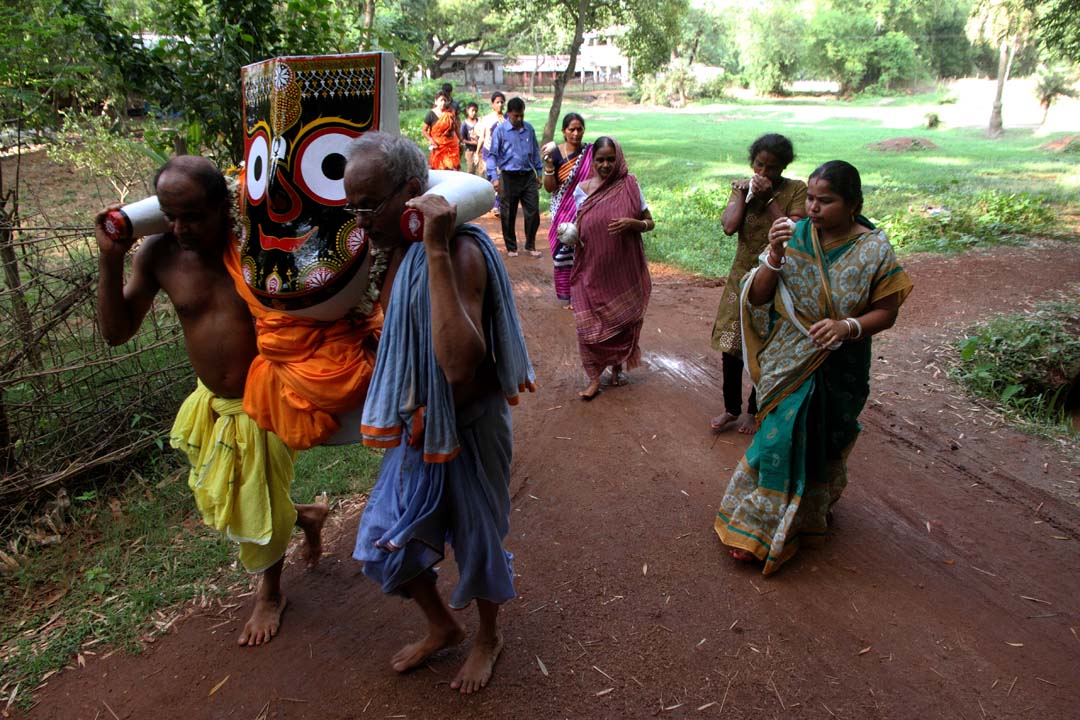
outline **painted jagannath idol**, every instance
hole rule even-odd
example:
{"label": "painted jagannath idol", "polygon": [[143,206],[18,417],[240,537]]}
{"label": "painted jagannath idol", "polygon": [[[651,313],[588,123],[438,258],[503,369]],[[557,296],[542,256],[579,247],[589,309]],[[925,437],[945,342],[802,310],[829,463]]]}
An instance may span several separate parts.
{"label": "painted jagannath idol", "polygon": [[245,135],[240,250],[244,279],[260,302],[268,308],[320,320],[334,320],[353,308],[365,289],[370,255],[365,238],[351,214],[345,211],[344,150],[350,140],[371,129],[398,133],[398,114],[393,59],[388,52],[337,56],[281,57],[247,66],[242,70],[243,116]]}

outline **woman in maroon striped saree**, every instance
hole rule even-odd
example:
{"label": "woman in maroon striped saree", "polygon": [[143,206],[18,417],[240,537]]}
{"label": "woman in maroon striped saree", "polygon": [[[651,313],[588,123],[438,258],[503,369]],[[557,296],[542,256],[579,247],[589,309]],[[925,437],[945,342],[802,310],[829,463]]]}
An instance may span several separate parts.
{"label": "woman in maroon striped saree", "polygon": [[618,386],[627,382],[623,370],[631,370],[640,363],[639,337],[651,290],[651,282],[640,233],[653,230],[654,222],[635,177],[629,173],[621,147],[611,137],[601,137],[594,142],[590,176],[573,191],[578,206],[577,223],[581,243],[576,249],[571,276],[571,296],[582,363],[591,383],[578,394],[584,400],[591,400],[599,393],[604,369],[611,368],[610,386]]}

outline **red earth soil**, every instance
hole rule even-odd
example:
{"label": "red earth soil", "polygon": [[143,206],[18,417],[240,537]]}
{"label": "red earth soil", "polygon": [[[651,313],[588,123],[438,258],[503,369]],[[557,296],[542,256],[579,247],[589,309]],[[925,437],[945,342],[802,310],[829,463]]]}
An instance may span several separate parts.
{"label": "red earth soil", "polygon": [[[1011,430],[966,399],[945,374],[941,350],[975,320],[1025,306],[1080,278],[1080,244],[1041,240],[1023,248],[1001,248],[949,258],[919,255],[905,261],[916,286],[894,329],[876,339],[871,399],[862,415],[864,430],[850,459],[850,482],[823,550],[805,550],[771,578],[728,558],[711,527],[726,482],[749,440],[736,434],[713,435],[707,421],[721,410],[720,361],[707,342],[723,284],[654,268],[655,286],[641,341],[645,362],[627,387],[607,388],[590,404],[577,400],[583,384],[572,317],[553,296],[550,259],[506,258],[541,388],[514,410],[513,516],[507,545],[515,555],[518,595],[500,614],[507,644],[488,689],[466,698],[447,687],[465,656],[464,647],[445,652],[417,671],[398,676],[387,663],[394,650],[420,634],[419,614],[407,601],[383,596],[351,557],[358,512],[332,519],[323,564],[312,573],[291,562],[284,577],[289,603],[281,634],[266,647],[240,650],[234,642],[249,611],[250,596],[233,608],[197,609],[139,656],[119,652],[52,677],[25,717],[44,718],[528,718],[1076,718],[1080,712],[1080,470],[1066,447]],[[456,576],[448,558],[440,585],[447,589]],[[469,609],[460,618],[473,629],[476,615]],[[482,220],[498,241],[497,220]]]}

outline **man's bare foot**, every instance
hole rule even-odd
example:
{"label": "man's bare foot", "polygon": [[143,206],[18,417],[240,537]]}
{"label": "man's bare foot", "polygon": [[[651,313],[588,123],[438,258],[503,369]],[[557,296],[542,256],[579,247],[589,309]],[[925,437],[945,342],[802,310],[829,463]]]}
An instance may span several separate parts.
{"label": "man's bare foot", "polygon": [[725,411],[722,415],[713,417],[710,422],[711,429],[717,433],[721,433],[729,431],[737,424],[739,417]]}
{"label": "man's bare foot", "polygon": [[741,562],[752,562],[757,560],[757,557],[753,554],[744,550],[733,548],[729,548],[728,551],[732,558]]}
{"label": "man's bare foot", "polygon": [[599,376],[590,382],[590,384],[585,389],[579,392],[579,396],[582,400],[589,401],[596,397],[600,393],[601,378]]}
{"label": "man's bare foot", "polygon": [[485,688],[492,675],[494,667],[503,647],[503,638],[501,633],[496,633],[495,638],[486,640],[476,639],[465,662],[452,682],[450,688],[459,690],[463,694],[471,694]]}
{"label": "man's bare foot", "polygon": [[461,643],[465,637],[465,629],[455,622],[452,626],[429,626],[425,637],[418,641],[406,645],[394,655],[391,661],[391,665],[394,670],[401,673],[421,665],[433,654],[445,648],[454,646]]}
{"label": "man's bare foot", "polygon": [[751,435],[755,434],[757,431],[757,421],[755,417],[749,413],[741,413],[735,424],[738,432],[742,434]]}
{"label": "man's bare foot", "polygon": [[238,645],[243,646],[257,646],[269,642],[277,634],[280,627],[281,618],[287,603],[285,596],[280,594],[270,598],[257,598],[252,614],[238,639]]}
{"label": "man's bare foot", "polygon": [[313,504],[296,506],[298,515],[296,524],[300,526],[305,536],[305,544],[301,554],[307,567],[311,570],[318,565],[322,552],[322,540],[321,535],[329,510],[328,505],[324,502],[318,502]]}

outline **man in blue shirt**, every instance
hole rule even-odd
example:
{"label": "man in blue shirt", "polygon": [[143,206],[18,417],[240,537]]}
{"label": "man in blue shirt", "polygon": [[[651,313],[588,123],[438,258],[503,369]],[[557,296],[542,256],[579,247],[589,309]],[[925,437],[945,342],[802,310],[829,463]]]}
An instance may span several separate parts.
{"label": "man in blue shirt", "polygon": [[493,185],[500,198],[500,217],[504,242],[509,257],[518,256],[515,229],[518,202],[524,210],[525,252],[533,257],[540,257],[542,253],[535,248],[536,235],[540,224],[538,188],[541,182],[542,165],[538,144],[533,127],[524,120],[525,102],[519,97],[513,97],[507,104],[506,120],[496,126],[492,138],[490,156],[494,162],[496,175]]}

